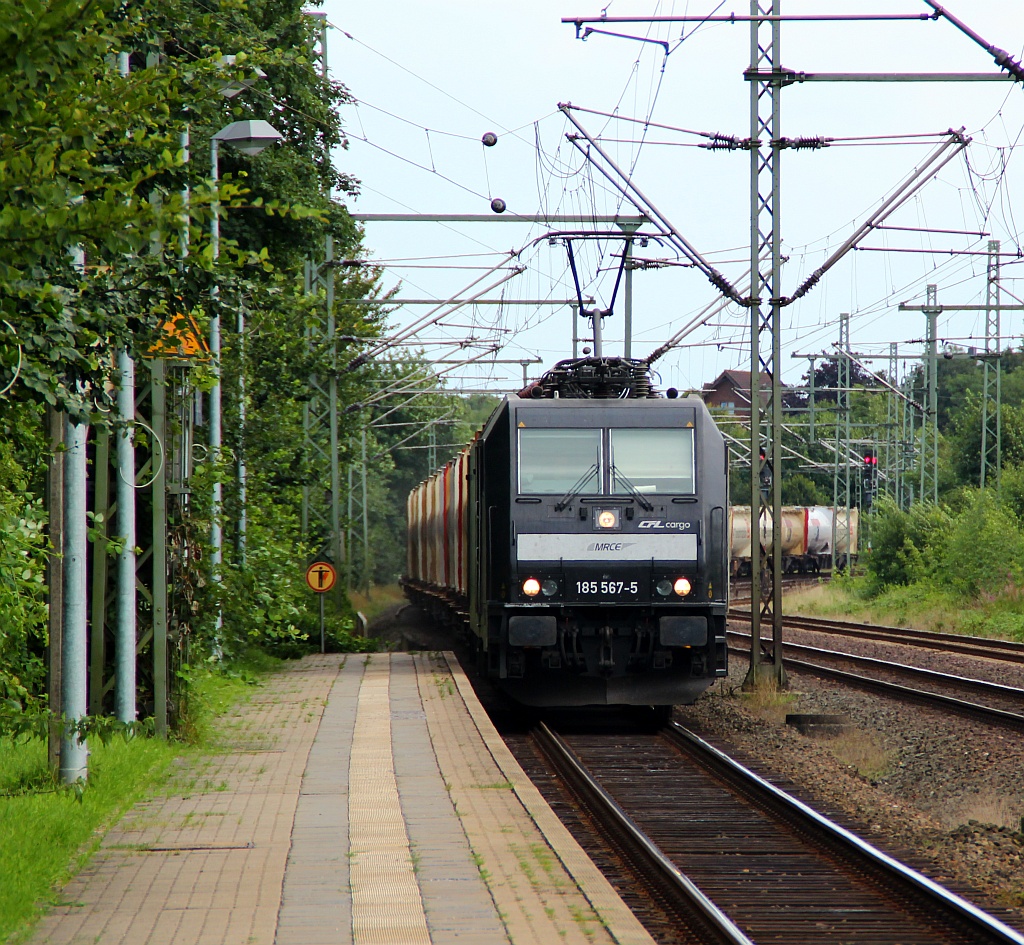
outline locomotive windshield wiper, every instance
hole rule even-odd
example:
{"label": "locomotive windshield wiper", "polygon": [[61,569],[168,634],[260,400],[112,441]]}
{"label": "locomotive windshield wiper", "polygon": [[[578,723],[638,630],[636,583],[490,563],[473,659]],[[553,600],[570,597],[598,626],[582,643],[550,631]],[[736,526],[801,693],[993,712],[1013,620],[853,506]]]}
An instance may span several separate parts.
{"label": "locomotive windshield wiper", "polygon": [[572,487],[565,494],[554,507],[555,511],[559,512],[565,509],[572,500],[579,495],[582,490],[599,471],[598,463],[594,463]]}
{"label": "locomotive windshield wiper", "polygon": [[617,467],[613,465],[611,467],[613,482],[620,482],[625,487],[627,491],[638,503],[645,511],[649,512],[653,510],[653,505],[643,495],[627,476],[618,471]]}

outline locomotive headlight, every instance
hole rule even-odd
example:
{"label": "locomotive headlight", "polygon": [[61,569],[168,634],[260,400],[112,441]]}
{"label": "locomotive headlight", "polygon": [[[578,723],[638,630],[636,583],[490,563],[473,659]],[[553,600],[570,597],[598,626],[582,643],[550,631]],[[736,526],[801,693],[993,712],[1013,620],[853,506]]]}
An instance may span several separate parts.
{"label": "locomotive headlight", "polygon": [[689,579],[685,577],[680,577],[674,582],[673,589],[678,596],[683,597],[687,596],[692,591],[692,585]]}
{"label": "locomotive headlight", "polygon": [[616,529],[620,528],[619,515],[618,509],[602,509],[597,512],[596,519],[596,524],[599,529]]}
{"label": "locomotive headlight", "polygon": [[558,582],[553,579],[545,579],[541,585],[541,590],[544,596],[551,597],[558,593]]}
{"label": "locomotive headlight", "polygon": [[527,596],[534,597],[541,592],[541,584],[536,578],[530,577],[523,582],[522,589],[523,593]]}
{"label": "locomotive headlight", "polygon": [[673,586],[671,581],[664,579],[657,583],[655,588],[658,594],[663,597],[667,597],[673,592]]}

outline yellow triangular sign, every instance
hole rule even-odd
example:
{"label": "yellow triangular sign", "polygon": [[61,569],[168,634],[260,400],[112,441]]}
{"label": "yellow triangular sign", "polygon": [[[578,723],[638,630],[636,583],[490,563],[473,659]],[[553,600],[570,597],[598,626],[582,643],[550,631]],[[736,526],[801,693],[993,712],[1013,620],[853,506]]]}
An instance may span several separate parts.
{"label": "yellow triangular sign", "polygon": [[148,356],[155,358],[209,360],[211,356],[209,348],[193,316],[186,313],[176,313],[165,320],[161,326],[161,337],[149,349]]}

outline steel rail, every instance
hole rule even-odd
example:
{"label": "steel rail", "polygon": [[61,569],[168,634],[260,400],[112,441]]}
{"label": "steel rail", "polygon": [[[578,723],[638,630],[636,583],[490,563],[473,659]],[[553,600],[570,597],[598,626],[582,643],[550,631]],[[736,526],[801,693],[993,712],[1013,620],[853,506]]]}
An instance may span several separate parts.
{"label": "steel rail", "polygon": [[[827,658],[843,660],[856,665],[911,677],[999,698],[1007,698],[1019,700],[1024,707],[1024,689],[984,680],[952,674],[907,664],[785,641],[784,649],[801,653],[807,656],[822,656]],[[750,634],[730,630],[727,635],[748,639]],[[771,641],[763,640],[766,644]]]}
{"label": "steel rail", "polygon": [[675,743],[690,753],[697,755],[713,770],[733,784],[740,784],[766,809],[826,841],[829,847],[861,865],[872,875],[883,874],[888,882],[915,901],[925,900],[957,926],[966,928],[978,942],[1001,943],[1005,945],[1024,945],[1024,937],[978,907],[881,851],[860,837],[835,823],[750,770],[678,723],[670,722],[667,729]]}
{"label": "steel rail", "polygon": [[[874,625],[796,616],[785,616],[784,623],[796,628],[866,639],[893,642],[992,659],[1024,663],[1024,644],[1014,641],[997,640],[980,637],[882,625]],[[750,611],[730,610],[729,619],[750,620]]]}
{"label": "steel rail", "polygon": [[[945,695],[885,681],[820,665],[815,663],[783,657],[785,668],[809,673],[819,677],[843,683],[855,688],[930,707],[938,707],[975,720],[1024,732],[1024,715],[1018,714]],[[749,650],[730,646],[729,651],[738,656],[749,656]]]}
{"label": "steel rail", "polygon": [[715,941],[730,945],[753,945],[750,939],[665,856],[593,777],[563,740],[542,722],[533,734],[542,751],[555,768],[559,775],[600,818],[602,822],[613,825],[614,832],[617,836],[626,838],[632,852],[652,870],[703,922],[716,937]]}

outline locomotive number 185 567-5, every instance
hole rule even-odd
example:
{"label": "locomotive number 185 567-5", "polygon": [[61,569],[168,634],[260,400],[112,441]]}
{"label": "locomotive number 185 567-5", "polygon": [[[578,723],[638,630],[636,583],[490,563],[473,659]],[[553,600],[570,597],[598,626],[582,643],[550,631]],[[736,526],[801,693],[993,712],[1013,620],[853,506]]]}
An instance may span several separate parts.
{"label": "locomotive number 185 567-5", "polygon": [[639,590],[639,584],[636,580],[631,582],[602,580],[603,581],[575,581],[576,593],[581,596],[603,596],[636,595]]}

